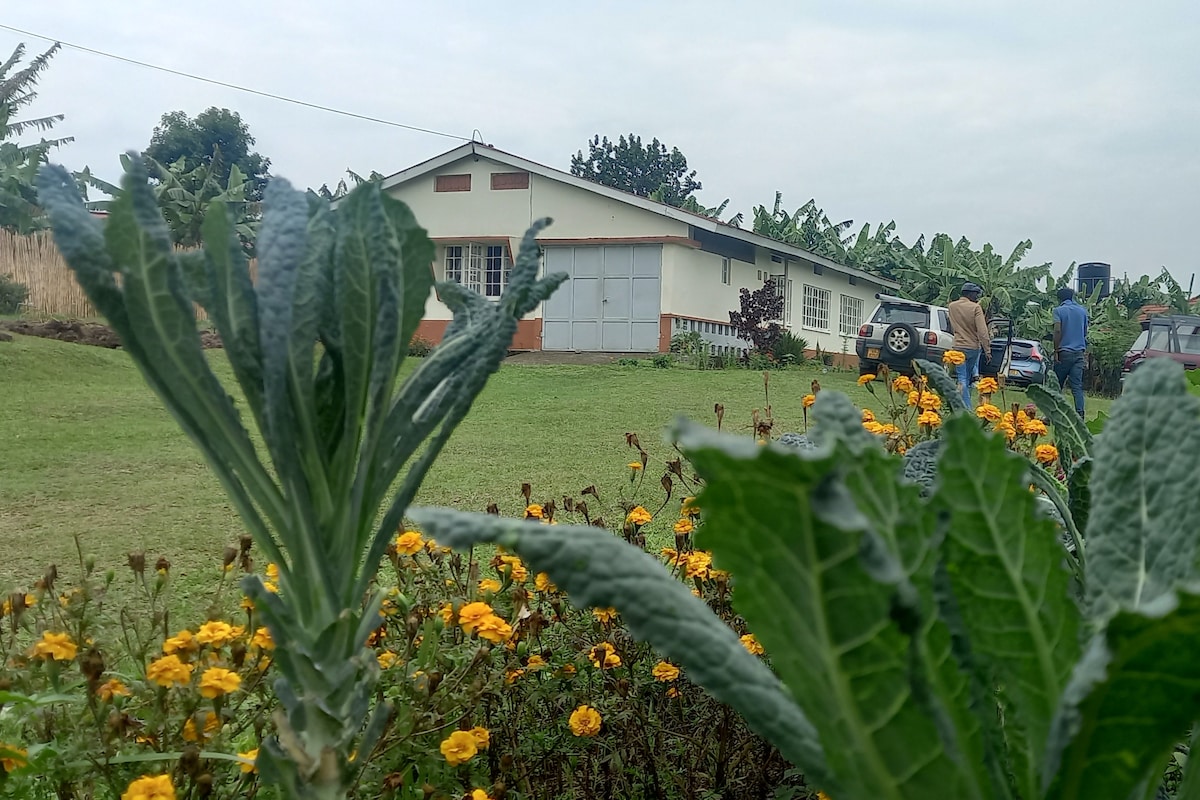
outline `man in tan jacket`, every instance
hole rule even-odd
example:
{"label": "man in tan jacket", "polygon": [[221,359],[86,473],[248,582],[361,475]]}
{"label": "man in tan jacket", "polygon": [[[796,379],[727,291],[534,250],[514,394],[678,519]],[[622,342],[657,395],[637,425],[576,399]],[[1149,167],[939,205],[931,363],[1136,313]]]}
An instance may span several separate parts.
{"label": "man in tan jacket", "polygon": [[957,366],[957,374],[964,404],[967,408],[971,408],[971,389],[973,375],[977,372],[980,359],[990,360],[990,335],[983,310],[978,301],[982,293],[982,287],[972,282],[963,285],[960,298],[950,303],[948,308],[954,348],[964,353],[966,358],[963,364]]}

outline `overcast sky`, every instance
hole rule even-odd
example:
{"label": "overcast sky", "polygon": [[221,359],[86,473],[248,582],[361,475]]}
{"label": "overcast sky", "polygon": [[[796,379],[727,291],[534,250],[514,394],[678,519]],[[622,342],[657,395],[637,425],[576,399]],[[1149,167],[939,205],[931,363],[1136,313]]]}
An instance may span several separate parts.
{"label": "overcast sky", "polygon": [[[1200,4],[1192,0],[850,0],[759,2],[527,2],[517,3],[212,0],[200,4],[139,0],[43,0],[37,3],[4,2],[0,23],[154,64],[384,119],[483,140],[510,152],[563,170],[591,135],[635,132],[681,148],[704,184],[700,200],[747,212],[781,190],[789,210],[815,197],[833,220],[896,221],[902,239],[943,231],[1007,252],[1024,237],[1035,242],[1029,263],[1109,260],[1116,274],[1157,274],[1163,264],[1186,286],[1199,261],[1190,239],[1200,215]],[[77,138],[56,160],[113,179],[120,150],[144,148],[161,114],[178,108],[193,115],[212,105],[236,109],[248,123],[273,171],[304,187],[336,182],[345,171],[393,173],[457,145],[459,140],[343,117],[178,77],[67,48],[53,62],[32,112],[67,114],[58,132]],[[0,28],[0,57],[24,40],[34,52],[47,43]]]}

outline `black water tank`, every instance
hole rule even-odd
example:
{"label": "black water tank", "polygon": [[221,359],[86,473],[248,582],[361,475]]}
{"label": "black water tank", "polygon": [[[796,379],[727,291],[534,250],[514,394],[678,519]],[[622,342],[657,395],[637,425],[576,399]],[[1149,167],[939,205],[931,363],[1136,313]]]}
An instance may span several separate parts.
{"label": "black water tank", "polygon": [[1077,272],[1077,292],[1083,295],[1090,296],[1098,292],[1098,297],[1103,298],[1109,296],[1111,289],[1111,265],[1103,262],[1086,262],[1078,265]]}

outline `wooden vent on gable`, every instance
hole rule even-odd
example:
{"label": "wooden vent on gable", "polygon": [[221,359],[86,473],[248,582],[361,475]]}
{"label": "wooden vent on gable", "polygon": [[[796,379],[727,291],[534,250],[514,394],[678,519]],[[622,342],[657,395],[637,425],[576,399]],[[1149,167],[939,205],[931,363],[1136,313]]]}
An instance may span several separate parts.
{"label": "wooden vent on gable", "polygon": [[496,190],[519,189],[529,189],[529,172],[493,172],[491,175],[491,189]]}
{"label": "wooden vent on gable", "polygon": [[463,192],[471,190],[471,174],[451,174],[449,175],[436,175],[435,186],[435,192]]}

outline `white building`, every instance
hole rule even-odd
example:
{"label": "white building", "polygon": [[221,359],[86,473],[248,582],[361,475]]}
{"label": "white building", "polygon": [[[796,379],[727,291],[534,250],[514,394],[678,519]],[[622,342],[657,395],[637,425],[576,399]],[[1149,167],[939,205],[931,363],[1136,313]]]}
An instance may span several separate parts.
{"label": "white building", "polygon": [[[897,284],[739,228],[570,175],[474,141],[384,179],[383,190],[406,203],[437,246],[436,279],[460,281],[488,297],[499,297],[522,235],[533,220],[549,215],[555,223],[540,235],[545,272],[567,272],[571,277],[552,298],[519,323],[512,349],[643,353],[667,351],[674,333],[696,330],[721,353],[745,348],[729,326],[729,311],[738,309],[740,288],[758,289],[770,277],[786,296],[783,325],[806,340],[810,350],[853,354],[853,336],[873,306],[875,293],[895,291]],[[453,315],[443,304],[431,298],[417,335],[436,343]]]}

